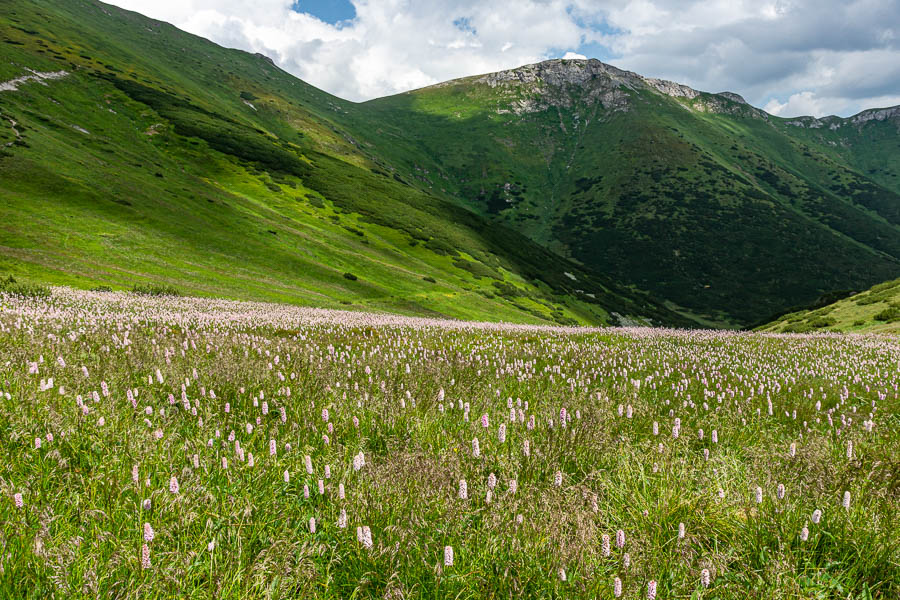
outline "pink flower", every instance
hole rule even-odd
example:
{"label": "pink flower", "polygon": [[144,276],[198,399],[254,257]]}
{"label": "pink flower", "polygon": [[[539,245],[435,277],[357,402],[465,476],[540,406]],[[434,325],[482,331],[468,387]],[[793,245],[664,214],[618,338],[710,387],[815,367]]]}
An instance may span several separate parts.
{"label": "pink flower", "polygon": [[657,588],[657,583],[655,580],[651,580],[648,584],[647,589],[647,600],[653,600],[656,598]]}
{"label": "pink flower", "polygon": [[614,597],[621,597],[622,593],[622,580],[618,577],[614,577],[614,587],[613,591]]}
{"label": "pink flower", "polygon": [[616,546],[621,549],[625,547],[625,533],[623,530],[619,529],[616,534]]}
{"label": "pink flower", "polygon": [[155,534],[153,529],[149,522],[145,522],[143,528],[144,531],[143,536],[145,542],[149,543],[153,541]]}
{"label": "pink flower", "polygon": [[169,489],[172,494],[178,494],[180,489],[178,481],[176,476],[173,476],[170,478]]}
{"label": "pink flower", "polygon": [[449,567],[453,566],[454,560],[454,554],[452,546],[447,545],[444,549],[444,566]]}
{"label": "pink flower", "polygon": [[21,493],[15,493],[14,496],[14,501],[16,508],[23,508],[24,506],[23,498]]}
{"label": "pink flower", "polygon": [[275,456],[277,452],[277,445],[275,440],[271,439],[269,442],[269,451],[271,456]]}
{"label": "pink flower", "polygon": [[141,563],[142,569],[148,569],[151,567],[150,554],[150,548],[145,542],[142,546],[141,559]]}
{"label": "pink flower", "polygon": [[467,483],[465,479],[461,479],[459,483],[459,487],[458,494],[459,499],[465,500],[468,498],[467,489]]}
{"label": "pink flower", "polygon": [[484,428],[488,428],[489,426],[489,419],[487,413],[486,413],[482,415],[481,419],[481,423]]}

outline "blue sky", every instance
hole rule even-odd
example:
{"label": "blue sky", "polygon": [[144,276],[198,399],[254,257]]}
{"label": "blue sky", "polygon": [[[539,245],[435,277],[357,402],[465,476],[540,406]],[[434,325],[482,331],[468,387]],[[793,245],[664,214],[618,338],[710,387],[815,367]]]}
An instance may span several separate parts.
{"label": "blue sky", "polygon": [[329,24],[337,24],[341,22],[353,19],[356,15],[356,10],[352,3],[348,0],[295,0],[291,8],[296,12],[307,13],[316,17]]}
{"label": "blue sky", "polygon": [[516,0],[252,0],[106,0],[171,23],[223,45],[266,54],[287,71],[328,92],[357,102],[464,76],[489,72],[563,56],[594,57],[646,76],[673,80],[706,91],[734,91],[755,105],[782,116],[837,114],[847,116],[866,108],[900,105],[900,0]]}

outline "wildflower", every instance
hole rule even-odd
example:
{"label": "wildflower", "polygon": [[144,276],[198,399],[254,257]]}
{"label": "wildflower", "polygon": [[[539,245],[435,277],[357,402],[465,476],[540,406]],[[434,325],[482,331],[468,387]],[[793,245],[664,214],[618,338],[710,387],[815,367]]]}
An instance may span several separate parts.
{"label": "wildflower", "polygon": [[480,457],[480,447],[479,442],[477,437],[475,437],[472,441],[472,453],[473,457],[477,458]]}
{"label": "wildflower", "polygon": [[169,489],[172,494],[178,494],[180,489],[178,481],[176,476],[173,476],[170,478]]}
{"label": "wildflower", "polygon": [[270,439],[269,444],[269,450],[270,456],[276,456],[277,450],[277,445],[276,440],[272,439]]}
{"label": "wildflower", "polygon": [[309,529],[311,533],[316,533],[316,522],[314,517],[310,517],[309,522]]}
{"label": "wildflower", "polygon": [[362,543],[365,548],[370,549],[373,547],[373,543],[371,531],[368,526],[362,526],[362,533],[363,539]]}
{"label": "wildflower", "polygon": [[610,536],[607,534],[602,534],[602,543],[601,547],[602,555],[606,557],[610,556],[611,552],[610,547]]}
{"label": "wildflower", "polygon": [[524,516],[520,513],[516,515],[516,523],[520,525],[522,524],[524,520]]}
{"label": "wildflower", "polygon": [[796,453],[796,443],[791,443],[789,450],[789,454],[791,458],[795,457]]}
{"label": "wildflower", "polygon": [[151,510],[152,506],[152,501],[148,498],[143,500],[142,505],[143,510],[147,511]]}
{"label": "wildflower", "polygon": [[523,443],[523,453],[526,457],[530,457],[530,444],[529,440],[524,440]]}
{"label": "wildflower", "polygon": [[150,554],[150,548],[145,542],[142,546],[141,559],[141,563],[142,569],[148,569],[151,567]]}
{"label": "wildflower", "polygon": [[492,490],[496,487],[497,483],[497,479],[494,473],[493,472],[489,474],[487,484],[488,484],[488,488]]}
{"label": "wildflower", "polygon": [[41,447],[42,442],[40,437],[36,437],[34,441],[34,444],[36,449],[40,449]]}
{"label": "wildflower", "polygon": [[307,455],[304,456],[306,470],[309,475],[313,474],[313,469],[311,456]]}
{"label": "wildflower", "polygon": [[23,498],[21,493],[15,493],[14,496],[14,503],[17,509],[18,508],[23,508],[24,506]]}
{"label": "wildflower", "polygon": [[845,491],[843,497],[842,506],[849,511],[851,499],[850,491]]}
{"label": "wildflower", "polygon": [[717,430],[713,429],[711,433],[711,439],[712,443],[716,444],[718,443],[718,439]]}
{"label": "wildflower", "polygon": [[803,542],[807,541],[809,536],[809,531],[808,529],[805,525],[801,530],[800,534],[800,538]]}
{"label": "wildflower", "polygon": [[621,597],[623,591],[622,588],[622,580],[618,577],[614,577],[614,584],[613,591],[614,597]]}
{"label": "wildflower", "polygon": [[304,497],[305,499],[309,499],[310,495],[310,492],[309,488],[307,484],[304,484]]}
{"label": "wildflower", "polygon": [[616,546],[620,549],[624,547],[625,543],[625,533],[623,530],[619,529],[616,534]]}
{"label": "wildflower", "polygon": [[776,494],[778,499],[780,500],[784,498],[785,496],[785,487],[783,484],[779,484],[777,488],[777,490]]}
{"label": "wildflower", "polygon": [[347,514],[345,509],[341,509],[337,524],[339,528],[344,529],[347,525]]}
{"label": "wildflower", "polygon": [[659,425],[657,421],[654,421],[652,425],[652,432],[654,436],[658,435],[659,431]]}
{"label": "wildflower", "polygon": [[465,501],[468,497],[467,490],[467,483],[465,479],[461,479],[459,483],[458,498]]}
{"label": "wildflower", "polygon": [[508,483],[509,491],[512,494],[516,494],[517,490],[517,480],[515,479],[510,479]]}
{"label": "wildflower", "polygon": [[454,560],[454,552],[452,546],[448,545],[444,547],[444,566],[449,567],[453,566]]}
{"label": "wildflower", "polygon": [[647,589],[647,600],[654,600],[656,597],[657,587],[657,583],[655,580],[651,580],[648,584]]}
{"label": "wildflower", "polygon": [[708,569],[705,568],[701,570],[700,576],[700,580],[701,584],[704,588],[708,588],[710,584],[710,573]]}
{"label": "wildflower", "polygon": [[816,509],[812,514],[811,519],[814,524],[818,524],[820,522],[822,515],[822,511],[818,509]]}
{"label": "wildflower", "polygon": [[284,483],[289,483],[290,481],[290,475],[288,470],[285,470],[283,474],[283,477]]}
{"label": "wildflower", "polygon": [[498,440],[500,444],[505,443],[506,439],[506,425],[503,423],[501,423],[498,430]]}
{"label": "wildflower", "polygon": [[489,426],[489,421],[488,414],[486,413],[482,415],[481,419],[481,423],[483,428],[488,428]]}
{"label": "wildflower", "polygon": [[324,470],[324,474],[326,479],[330,479],[331,477],[331,469],[330,465],[325,465]]}
{"label": "wildflower", "polygon": [[846,450],[846,457],[849,461],[853,458],[853,444],[852,440],[848,440]]}
{"label": "wildflower", "polygon": [[565,570],[563,568],[559,568],[559,577],[562,582],[566,582],[567,578]]}
{"label": "wildflower", "polygon": [[215,546],[215,542],[216,541],[212,540],[208,543],[207,548],[208,552],[212,552],[214,550]]}
{"label": "wildflower", "polygon": [[763,493],[761,487],[757,486],[755,492],[756,503],[758,504],[762,502],[763,498]]}
{"label": "wildflower", "polygon": [[319,495],[324,495],[325,491],[324,486],[324,482],[321,478],[317,481],[318,487],[318,491]]}
{"label": "wildflower", "polygon": [[103,427],[105,424],[105,418],[101,416],[98,420],[97,424],[99,427]]}
{"label": "wildflower", "polygon": [[555,474],[554,482],[556,487],[561,487],[563,481],[563,477],[561,471],[557,471]]}
{"label": "wildflower", "polygon": [[149,522],[145,522],[143,528],[144,530],[143,535],[144,541],[148,543],[152,542],[155,536],[155,532]]}
{"label": "wildflower", "polygon": [[623,556],[623,567],[624,569],[628,569],[630,565],[631,559],[630,554],[626,552]]}
{"label": "wildflower", "polygon": [[679,523],[678,532],[678,539],[684,539],[686,533],[685,528],[685,524],[682,522]]}
{"label": "wildflower", "polygon": [[341,500],[345,499],[345,488],[343,483],[338,484],[338,496]]}

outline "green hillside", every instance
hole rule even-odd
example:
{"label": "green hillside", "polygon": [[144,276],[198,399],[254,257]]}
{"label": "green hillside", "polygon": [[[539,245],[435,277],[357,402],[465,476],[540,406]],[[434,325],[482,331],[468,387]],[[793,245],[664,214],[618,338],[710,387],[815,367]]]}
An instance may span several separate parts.
{"label": "green hillside", "polygon": [[96,1],[11,1],[0,5],[0,221],[0,275],[87,287],[129,288],[137,282],[173,285],[185,293],[290,302],[323,307],[356,307],[413,314],[527,322],[610,323],[645,317],[656,323],[689,324],[687,320],[636,291],[554,254],[522,235],[423,190],[394,172],[373,145],[356,140],[342,122],[359,118],[359,107],[322,92],[278,69],[265,57],[223,48],[170,26]]}
{"label": "green hillside", "polygon": [[862,293],[858,293],[824,306],[790,312],[757,329],[760,331],[791,333],[804,333],[818,331],[832,331],[878,333],[900,333],[900,279],[879,284]]}
{"label": "green hillside", "polygon": [[749,323],[789,306],[808,303],[833,290],[865,287],[900,274],[900,153],[898,149],[899,110],[811,124],[774,117],[752,107],[735,94],[706,94],[674,83],[648,79],[593,60],[554,60],[505,72],[472,77],[369,102],[392,146],[386,151],[427,189],[524,233],[553,250],[623,282],[639,286],[718,322]]}
{"label": "green hillside", "polygon": [[281,71],[267,58],[221,47],[168,25],[91,0],[18,0],[0,5],[0,274],[87,287],[127,288],[139,281],[174,285],[187,293],[477,319],[571,323],[650,323],[742,327],[840,290],[861,289],[900,276],[900,108],[867,111],[847,119],[779,119],[729,93],[711,94],[630,73],[593,60],[556,60],[459,80],[360,104],[335,98]]}

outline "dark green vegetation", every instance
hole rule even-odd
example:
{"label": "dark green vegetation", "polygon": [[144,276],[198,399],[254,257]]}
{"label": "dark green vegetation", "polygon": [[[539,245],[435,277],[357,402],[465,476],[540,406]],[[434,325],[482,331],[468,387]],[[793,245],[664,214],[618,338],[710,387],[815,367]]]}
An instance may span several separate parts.
{"label": "dark green vegetation", "polygon": [[617,323],[614,313],[674,324],[690,322],[637,292],[548,251],[521,234],[493,224],[454,203],[430,195],[391,170],[366,143],[357,142],[341,124],[352,105],[313,88],[283,72],[261,56],[226,49],[139,15],[91,1],[54,2],[48,1],[0,3],[0,81],[62,71],[54,78],[21,82],[16,91],[0,91],[0,273],[86,287],[102,286],[155,293],[173,286],[183,293],[285,301],[325,307],[360,307],[412,314],[526,322]]}
{"label": "dark green vegetation", "polygon": [[823,331],[890,333],[900,332],[900,279],[879,284],[866,291],[824,305],[791,311],[758,328],[761,331],[800,333]]}
{"label": "dark green vegetation", "polygon": [[833,290],[862,289],[900,274],[900,110],[868,111],[849,119],[780,119],[747,105],[738,96],[700,93],[683,86],[657,82],[592,61],[551,61],[510,71],[459,80],[367,103],[388,142],[380,147],[422,185],[441,197],[451,198],[495,221],[520,230],[549,248],[624,283],[640,287],[714,321],[751,324],[789,306],[808,304]]}
{"label": "dark green vegetation", "polygon": [[494,320],[572,323],[629,322],[612,314],[674,325],[745,326],[840,290],[861,289],[900,275],[900,110],[868,111],[849,119],[778,119],[729,94],[708,94],[624,72],[595,61],[552,61],[483,77],[472,77],[358,105],[335,98],[283,72],[262,56],[226,49],[153,20],[92,1],[18,0],[0,5],[0,81],[62,70],[65,76],[0,92],[0,270],[60,283],[129,289],[135,282],[174,285],[186,293]]}

